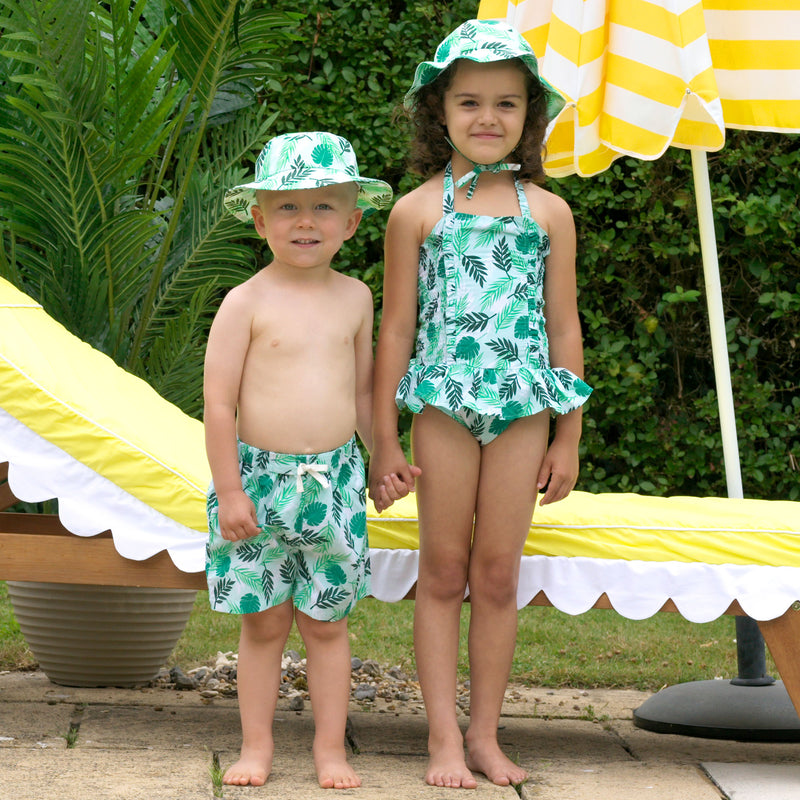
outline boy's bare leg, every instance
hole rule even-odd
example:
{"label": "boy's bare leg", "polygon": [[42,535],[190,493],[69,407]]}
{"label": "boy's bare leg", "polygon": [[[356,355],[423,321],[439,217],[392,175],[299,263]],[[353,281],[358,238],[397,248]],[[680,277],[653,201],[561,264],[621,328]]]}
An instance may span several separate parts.
{"label": "boy's bare leg", "polygon": [[547,414],[518,420],[503,434],[483,448],[475,530],[469,576],[471,611],[469,642],[471,673],[470,723],[466,736],[468,752],[467,764],[498,785],[518,784],[527,778],[527,772],[508,758],[501,750],[497,738],[498,725],[514,653],[518,618],[516,595],[522,551],[529,529],[535,501],[536,481],[547,443]]}
{"label": "boy's bare leg", "polygon": [[306,647],[307,659],[307,677],[315,727],[313,754],[319,785],[323,788],[347,789],[359,787],[362,781],[348,762],[345,749],[345,735],[351,684],[351,659],[346,618],[335,622],[325,622],[314,619],[298,611],[296,615],[298,627]]}
{"label": "boy's bare leg", "polygon": [[464,427],[437,410],[429,408],[414,418],[412,436],[415,463],[423,470],[417,482],[417,498],[420,520],[420,564],[415,600],[414,633],[416,660],[429,726],[428,748],[430,757],[425,779],[429,785],[457,788],[475,788],[478,784],[465,762],[463,737],[456,716],[456,695],[459,625],[469,564],[474,504],[479,474],[480,449],[474,438]]}
{"label": "boy's bare leg", "polygon": [[292,624],[294,611],[290,600],[278,606],[258,613],[242,615],[237,674],[238,697],[243,738],[240,759],[224,773],[223,784],[263,786],[271,771],[274,746],[272,729],[280,682],[282,653]]}

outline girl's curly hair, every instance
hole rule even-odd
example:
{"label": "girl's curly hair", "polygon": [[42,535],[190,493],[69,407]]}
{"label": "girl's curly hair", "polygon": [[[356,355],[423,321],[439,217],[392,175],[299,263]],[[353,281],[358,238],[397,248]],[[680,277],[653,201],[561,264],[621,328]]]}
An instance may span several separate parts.
{"label": "girl's curly hair", "polygon": [[[441,121],[444,105],[444,95],[452,82],[459,59],[444,69],[435,80],[419,89],[416,95],[416,107],[408,113],[413,129],[409,167],[414,172],[428,178],[442,170],[450,159],[452,151],[445,137],[445,126]],[[520,59],[509,59],[525,76],[528,92],[526,116],[522,136],[518,145],[509,155],[509,161],[521,163],[520,171],[516,174],[520,179],[542,184],[546,178],[543,166],[545,130],[547,126],[546,101],[544,88]]]}

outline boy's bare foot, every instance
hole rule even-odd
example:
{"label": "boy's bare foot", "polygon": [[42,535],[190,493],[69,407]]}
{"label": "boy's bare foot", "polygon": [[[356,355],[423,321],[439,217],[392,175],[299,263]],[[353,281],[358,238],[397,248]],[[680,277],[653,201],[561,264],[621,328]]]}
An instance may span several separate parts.
{"label": "boy's bare foot", "polygon": [[343,748],[334,748],[330,750],[320,748],[314,746],[314,761],[320,787],[326,789],[342,789],[357,788],[361,786],[361,780],[347,761]]}
{"label": "boy's bare foot", "polygon": [[260,786],[265,784],[271,771],[273,750],[269,747],[268,751],[248,750],[243,749],[239,760],[226,771],[223,777],[223,784],[230,785],[245,785]]}
{"label": "boy's bare foot", "polygon": [[464,757],[463,744],[459,737],[459,742],[435,744],[429,740],[429,764],[425,779],[429,785],[443,787],[473,789],[477,787],[477,782],[467,766]]}
{"label": "boy's bare foot", "polygon": [[466,762],[469,768],[484,775],[495,784],[503,786],[519,784],[526,780],[528,776],[527,771],[509,759],[501,750],[496,741],[492,740],[486,740],[478,743],[470,742]]}

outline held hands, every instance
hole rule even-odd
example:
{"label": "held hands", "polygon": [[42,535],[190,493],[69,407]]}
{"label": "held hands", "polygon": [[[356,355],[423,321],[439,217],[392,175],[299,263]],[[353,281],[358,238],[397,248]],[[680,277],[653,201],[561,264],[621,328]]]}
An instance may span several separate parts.
{"label": "held hands", "polygon": [[565,498],[575,486],[579,470],[578,447],[560,442],[557,435],[546,452],[538,477],[537,486],[538,491],[544,490],[544,494],[539,501],[539,505],[544,505],[556,502]]}
{"label": "held hands", "polygon": [[421,474],[421,470],[418,466],[408,464],[399,445],[392,449],[392,454],[381,452],[380,448],[375,448],[370,461],[369,495],[379,513],[387,509],[397,500],[415,490],[415,479]]}
{"label": "held hands", "polygon": [[236,541],[246,539],[259,534],[261,530],[257,522],[255,505],[243,490],[234,490],[222,496],[218,495],[218,503],[219,507],[218,516],[220,532],[223,538],[229,541]]}

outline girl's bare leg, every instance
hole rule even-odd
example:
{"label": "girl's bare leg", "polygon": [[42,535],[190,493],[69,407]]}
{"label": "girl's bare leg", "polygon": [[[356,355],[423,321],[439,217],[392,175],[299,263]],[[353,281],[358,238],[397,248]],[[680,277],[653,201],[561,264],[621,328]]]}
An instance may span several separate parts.
{"label": "girl's bare leg", "polygon": [[315,726],[315,735],[313,749],[315,766],[319,783],[322,788],[346,789],[360,787],[361,780],[348,762],[345,749],[345,735],[351,684],[351,660],[346,618],[335,622],[325,622],[314,619],[298,611],[296,615],[297,624],[307,650],[307,677]]}
{"label": "girl's bare leg", "polygon": [[264,785],[271,771],[274,747],[272,729],[281,675],[281,660],[283,651],[293,620],[293,608],[290,601],[262,612],[242,615],[237,676],[238,693],[243,742],[239,760],[226,771],[222,783],[233,785]]}
{"label": "girl's bare leg", "polygon": [[547,445],[548,417],[546,413],[517,420],[499,437],[483,448],[475,527],[469,574],[471,613],[469,640],[471,675],[470,723],[466,736],[469,768],[484,774],[497,785],[520,784],[528,774],[503,754],[498,744],[497,733],[503,700],[509,677],[517,635],[517,611],[516,596],[522,550],[529,530],[535,502],[537,477]]}
{"label": "girl's bare leg", "polygon": [[456,683],[460,616],[467,578],[475,501],[480,465],[480,448],[472,435],[461,425],[435,409],[427,408],[424,413],[415,416],[412,431],[414,461],[423,471],[417,482],[417,499],[420,522],[420,561],[415,603],[414,637],[417,667],[429,724],[428,746],[430,758],[425,780],[431,785],[451,787],[476,788],[477,782],[465,763],[463,737],[456,717]]}

